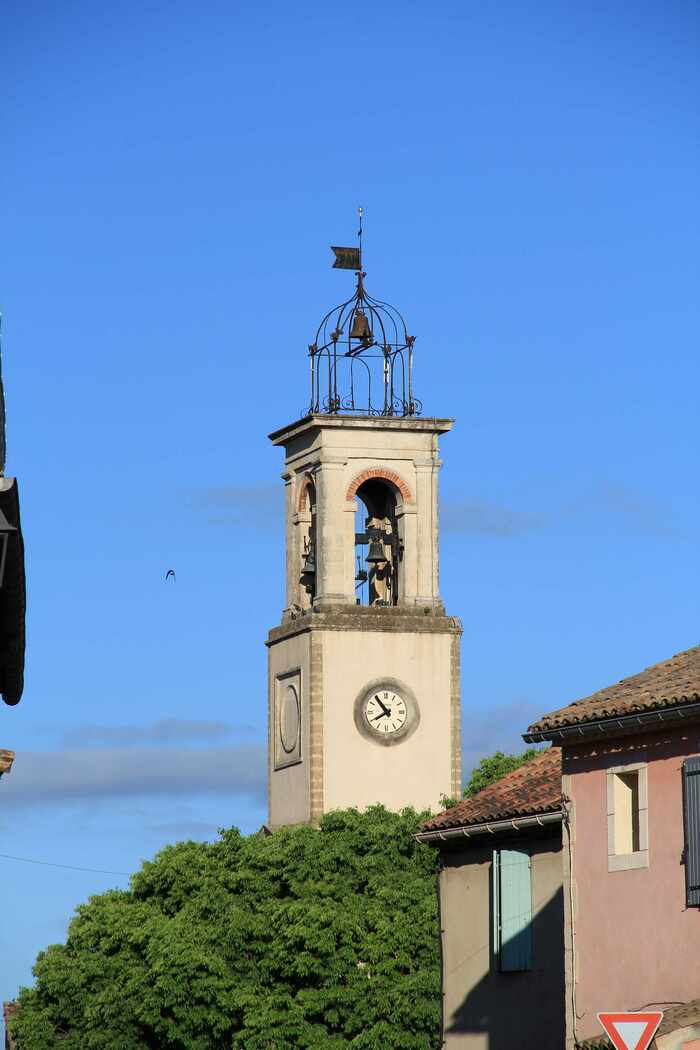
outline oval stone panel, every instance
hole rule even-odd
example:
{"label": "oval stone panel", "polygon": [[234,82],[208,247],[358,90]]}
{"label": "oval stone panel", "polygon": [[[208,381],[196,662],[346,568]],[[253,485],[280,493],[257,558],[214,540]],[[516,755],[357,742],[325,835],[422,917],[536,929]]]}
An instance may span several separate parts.
{"label": "oval stone panel", "polygon": [[288,685],[285,690],[280,709],[280,738],[282,746],[286,753],[292,753],[297,746],[300,723],[300,712],[298,695],[294,686]]}

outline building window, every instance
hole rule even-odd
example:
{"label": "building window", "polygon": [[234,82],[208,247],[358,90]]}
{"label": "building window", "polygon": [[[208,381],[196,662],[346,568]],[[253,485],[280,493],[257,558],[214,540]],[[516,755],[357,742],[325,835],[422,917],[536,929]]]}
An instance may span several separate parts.
{"label": "building window", "polygon": [[647,768],[645,764],[631,764],[610,768],[607,773],[608,870],[612,872],[634,868],[648,867],[648,831]]}
{"label": "building window", "polygon": [[527,851],[502,849],[493,851],[492,870],[492,881],[493,949],[495,963],[500,972],[518,972],[532,969],[532,914],[531,859]]}
{"label": "building window", "polygon": [[614,793],[614,837],[615,855],[624,855],[639,851],[639,771],[617,773],[613,775]]}

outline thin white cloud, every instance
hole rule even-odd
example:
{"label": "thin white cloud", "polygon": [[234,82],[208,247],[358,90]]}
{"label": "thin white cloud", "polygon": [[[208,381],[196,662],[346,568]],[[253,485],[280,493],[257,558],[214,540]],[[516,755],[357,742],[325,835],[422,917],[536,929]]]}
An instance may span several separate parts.
{"label": "thin white cloud", "polygon": [[622,483],[605,480],[593,485],[578,498],[562,508],[560,513],[563,521],[587,530],[624,532],[628,534],[658,537],[682,536],[682,532],[672,509],[635,491]]}
{"label": "thin white cloud", "polygon": [[536,512],[483,502],[447,498],[440,502],[440,519],[443,532],[468,534],[499,539],[512,539],[538,532],[585,535],[616,534],[666,538],[683,536],[684,532],[678,523],[676,511],[618,482],[603,480],[592,483],[573,499],[565,502],[554,500]]}
{"label": "thin white cloud", "polygon": [[540,529],[543,524],[542,518],[538,515],[501,506],[472,501],[463,501],[447,500],[441,503],[440,512],[440,521],[442,529],[446,532],[471,534],[499,538],[511,538],[531,533]]}
{"label": "thin white cloud", "polygon": [[184,820],[149,824],[144,826],[146,830],[165,835],[170,839],[180,840],[188,838],[214,840],[218,838],[219,826],[210,822],[193,820]]}
{"label": "thin white cloud", "polygon": [[237,725],[218,720],[192,720],[170,718],[143,725],[108,726],[93,724],[71,727],[66,730],[63,737],[65,747],[127,746],[146,746],[152,744],[183,743],[198,743],[218,741],[234,735],[249,735],[255,732],[254,727],[247,725]]}
{"label": "thin white cloud", "polygon": [[141,796],[163,796],[185,798],[206,794],[250,796],[263,801],[266,791],[266,750],[264,745],[252,745],[200,748],[119,748],[17,753],[11,774],[4,777],[1,785],[3,808],[9,814],[16,808],[40,803],[45,807],[72,801],[77,802],[111,798],[118,799]]}
{"label": "thin white cloud", "polygon": [[190,506],[200,514],[204,512],[206,516],[206,524],[242,526],[251,531],[251,536],[257,533],[277,530],[282,519],[284,490],[282,485],[263,484],[256,486],[225,486],[211,487],[187,494]]}

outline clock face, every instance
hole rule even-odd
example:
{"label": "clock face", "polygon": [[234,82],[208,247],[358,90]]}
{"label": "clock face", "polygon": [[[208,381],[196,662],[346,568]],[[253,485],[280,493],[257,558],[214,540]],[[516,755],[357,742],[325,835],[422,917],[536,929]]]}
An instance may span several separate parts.
{"label": "clock face", "polygon": [[386,747],[399,746],[417,730],[421,719],[419,704],[415,695],[409,685],[396,678],[390,677],[382,677],[368,683],[356,697],[353,706],[353,718],[357,731],[366,739],[377,745]]}
{"label": "clock face", "polygon": [[388,737],[401,731],[406,724],[408,716],[406,700],[400,693],[392,689],[379,689],[368,694],[364,703],[364,716],[368,726],[372,731],[382,737]]}

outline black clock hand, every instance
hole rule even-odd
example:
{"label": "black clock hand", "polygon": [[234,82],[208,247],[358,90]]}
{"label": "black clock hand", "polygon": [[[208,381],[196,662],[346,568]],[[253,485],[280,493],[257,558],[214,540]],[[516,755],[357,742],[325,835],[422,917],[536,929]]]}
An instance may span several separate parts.
{"label": "black clock hand", "polygon": [[371,721],[376,721],[383,717],[390,717],[390,712],[386,711],[385,711],[371,719]]}
{"label": "black clock hand", "polygon": [[382,709],[383,714],[390,718],[391,713],[390,708],[389,710],[381,700],[378,695],[375,695],[374,699],[377,701]]}

